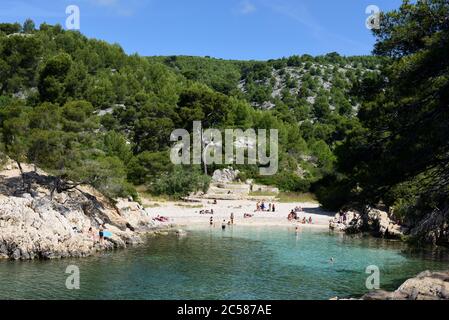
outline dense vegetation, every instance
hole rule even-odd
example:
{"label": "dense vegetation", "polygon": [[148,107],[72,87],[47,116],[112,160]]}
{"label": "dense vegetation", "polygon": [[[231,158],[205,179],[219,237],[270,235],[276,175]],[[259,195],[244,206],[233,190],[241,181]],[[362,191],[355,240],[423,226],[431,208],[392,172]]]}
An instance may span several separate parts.
{"label": "dense vegetation", "polygon": [[[443,0],[405,2],[398,10],[383,14],[380,29],[373,32],[377,39],[373,57],[343,57],[334,52],[317,58],[306,55],[267,61],[233,61],[185,56],[151,57],[127,56],[119,46],[87,38],[77,32],[65,31],[59,26],[41,25],[38,31],[30,19],[23,24],[0,24],[0,116],[1,150],[18,163],[27,162],[34,163],[56,175],[55,185],[64,188],[79,183],[90,183],[111,197],[135,195],[134,186],[145,185],[151,193],[181,196],[195,190],[207,189],[209,180],[198,166],[174,167],[169,160],[170,134],[176,127],[191,130],[193,120],[202,121],[203,127],[226,128],[274,128],[280,131],[280,168],[276,176],[260,177],[256,166],[240,165],[241,179],[254,178],[263,183],[275,185],[286,191],[315,192],[325,207],[336,209],[348,204],[375,205],[382,203],[393,208],[401,219],[417,221],[433,210],[447,210],[449,190],[449,113],[448,109],[449,79],[449,3]],[[215,165],[208,168],[209,174],[221,166]]]}
{"label": "dense vegetation", "polygon": [[392,58],[392,63],[386,65],[379,77],[361,80],[358,92],[363,102],[358,115],[360,124],[348,134],[344,141],[336,150],[338,161],[335,174],[327,177],[319,192],[321,200],[328,206],[335,208],[348,203],[354,203],[374,205],[382,203],[393,209],[397,218],[413,226],[418,224],[427,214],[435,212],[447,221],[449,200],[449,17],[449,2],[441,0],[419,1],[413,4],[407,1],[397,10],[383,15],[380,29],[374,32],[378,40],[374,50],[375,54]]}
{"label": "dense vegetation", "polygon": [[256,61],[232,61],[209,58],[179,56],[147,58],[152,62],[162,63],[187,80],[201,83],[238,101],[240,106],[226,123],[228,127],[278,128],[280,132],[281,156],[281,171],[274,177],[259,177],[254,175],[254,168],[238,167],[245,173],[241,176],[255,178],[260,182],[275,185],[286,191],[308,191],[311,185],[333,171],[335,159],[333,151],[349,130],[359,123],[356,116],[360,101],[359,96],[354,93],[354,85],[364,78],[372,79],[378,76],[380,67],[388,59],[381,57],[368,56],[358,57],[343,57],[334,52],[324,56],[314,57],[307,55],[260,62]]}
{"label": "dense vegetation", "polygon": [[[127,56],[119,46],[87,38],[76,32],[63,30],[59,25],[53,26],[42,24],[37,31],[33,22],[29,19],[23,24],[0,24],[0,122],[2,150],[15,161],[33,163],[53,173],[59,181],[73,181],[69,184],[90,183],[112,197],[135,194],[132,185],[146,185],[150,192],[180,195],[193,191],[207,188],[208,178],[201,177],[200,168],[175,168],[169,160],[170,134],[176,127],[191,130],[193,120],[202,121],[203,127],[226,128],[251,128],[280,129],[280,170],[274,177],[259,177],[257,167],[248,165],[238,167],[242,171],[241,179],[254,178],[268,184],[274,184],[287,191],[308,191],[311,184],[333,171],[335,159],[332,149],[357,122],[355,112],[359,103],[350,93],[352,83],[363,75],[376,73],[382,59],[371,57],[344,58],[335,53],[321,57],[299,56],[265,62],[227,61],[209,58],[179,57],[162,57],[146,58],[135,55]],[[182,177],[198,183],[178,183],[171,176]],[[208,173],[221,166],[215,165],[209,168]]]}

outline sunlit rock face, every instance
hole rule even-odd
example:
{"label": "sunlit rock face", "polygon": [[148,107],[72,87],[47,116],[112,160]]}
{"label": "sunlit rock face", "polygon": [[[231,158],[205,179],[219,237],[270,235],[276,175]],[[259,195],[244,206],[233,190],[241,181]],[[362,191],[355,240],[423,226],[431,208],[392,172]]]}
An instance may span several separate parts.
{"label": "sunlit rock face", "polygon": [[[116,203],[106,198],[93,188],[86,186],[80,186],[74,189],[59,193],[51,191],[51,177],[39,170],[27,173],[27,191],[23,190],[22,178],[16,167],[8,164],[0,174],[0,257],[20,260],[43,258],[48,259],[70,257],[81,257],[90,255],[98,251],[124,247],[142,242],[145,234],[154,228],[153,222],[142,207],[137,203],[124,199],[118,199]],[[108,231],[112,234],[102,241],[98,238],[100,227]]]}

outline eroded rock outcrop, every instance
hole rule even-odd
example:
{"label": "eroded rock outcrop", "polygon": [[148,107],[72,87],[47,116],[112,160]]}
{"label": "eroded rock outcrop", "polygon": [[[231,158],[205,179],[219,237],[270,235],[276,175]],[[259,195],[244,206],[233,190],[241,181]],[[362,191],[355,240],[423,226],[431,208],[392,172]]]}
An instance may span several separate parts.
{"label": "eroded rock outcrop", "polygon": [[442,210],[436,210],[426,216],[411,230],[410,235],[415,239],[428,243],[435,245],[449,245],[449,208]]}
{"label": "eroded rock outcrop", "polygon": [[[28,192],[18,194],[17,190],[20,190],[21,180],[20,174],[14,166],[8,166],[0,174],[0,257],[4,258],[19,259],[78,257],[88,256],[98,251],[124,247],[143,242],[146,234],[154,229],[154,224],[143,208],[137,203],[120,198],[115,204],[94,189],[88,186],[83,186],[67,191],[52,194],[48,182],[51,178],[41,171],[27,173]],[[112,236],[100,242],[98,232],[101,226],[111,232]]]}
{"label": "eroded rock outcrop", "polygon": [[412,221],[406,219],[401,225],[393,220],[390,214],[382,210],[367,207],[363,211],[349,210],[337,213],[335,217],[329,222],[330,229],[342,231],[351,234],[366,232],[379,237],[399,239],[405,235],[416,242],[435,245],[449,246],[449,208],[437,209],[421,218],[416,218]]}
{"label": "eroded rock outcrop", "polygon": [[424,271],[416,277],[408,280],[402,284],[395,292],[389,292],[380,290],[371,292],[363,296],[361,300],[449,300],[449,271],[443,272],[436,272]]}
{"label": "eroded rock outcrop", "polygon": [[240,173],[239,170],[234,170],[231,168],[225,168],[227,169],[218,170],[214,171],[212,178],[213,183],[229,183],[235,181]]}
{"label": "eroded rock outcrop", "polygon": [[346,232],[352,234],[364,232],[368,232],[375,236],[387,238],[401,238],[407,230],[406,228],[398,224],[392,220],[387,212],[378,209],[370,208],[366,208],[362,212],[353,210],[338,213],[330,222],[330,228]]}

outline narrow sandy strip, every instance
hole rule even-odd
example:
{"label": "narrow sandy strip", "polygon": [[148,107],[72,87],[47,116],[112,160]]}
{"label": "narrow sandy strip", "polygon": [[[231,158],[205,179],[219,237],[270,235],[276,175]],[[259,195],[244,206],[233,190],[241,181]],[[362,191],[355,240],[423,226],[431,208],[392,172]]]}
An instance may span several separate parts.
{"label": "narrow sandy strip", "polygon": [[[159,206],[145,209],[151,217],[163,216],[169,218],[171,223],[180,226],[190,226],[209,225],[210,218],[213,217],[214,225],[220,225],[224,221],[228,222],[232,213],[234,213],[234,224],[245,226],[295,226],[297,222],[288,221],[287,217],[291,210],[297,207],[303,208],[303,212],[298,213],[299,220],[312,218],[313,223],[309,224],[301,225],[305,227],[316,228],[328,228],[330,219],[335,215],[335,213],[323,211],[320,207],[318,203],[275,203],[276,208],[276,212],[255,212],[257,202],[248,200],[221,200],[216,204],[212,204],[210,200],[201,200],[201,203],[180,203],[170,202],[158,203]],[[215,214],[200,214],[200,210],[213,210]],[[244,218],[244,214],[253,214],[253,218]]]}

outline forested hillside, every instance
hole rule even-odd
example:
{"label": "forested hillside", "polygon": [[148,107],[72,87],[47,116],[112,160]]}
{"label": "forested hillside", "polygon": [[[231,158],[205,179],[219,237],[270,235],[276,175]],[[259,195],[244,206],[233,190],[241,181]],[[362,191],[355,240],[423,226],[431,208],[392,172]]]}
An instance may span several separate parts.
{"label": "forested hillside", "polygon": [[389,208],[397,220],[410,227],[414,238],[438,244],[449,244],[449,59],[449,2],[444,0],[433,0],[414,3],[407,1],[397,10],[382,14],[381,28],[374,33],[378,40],[374,49],[375,54],[392,59],[377,79],[363,80],[359,93],[362,104],[358,114],[360,125],[349,132],[343,143],[336,148],[335,153],[338,159],[335,172],[320,182],[319,198],[328,207],[338,208],[345,204],[374,206],[382,204]]}
{"label": "forested hillside", "polygon": [[283,161],[284,175],[282,179],[265,178],[260,180],[269,184],[275,184],[286,190],[307,191],[313,183],[332,171],[335,159],[333,151],[337,144],[342,141],[347,131],[352,129],[357,122],[356,116],[361,102],[358,93],[363,82],[378,78],[382,67],[389,58],[375,56],[343,57],[336,53],[331,53],[324,56],[314,57],[308,55],[296,56],[263,62],[259,61],[235,61],[201,57],[178,56],[162,57],[150,57],[149,61],[163,63],[180,76],[206,85],[214,90],[248,103],[253,109],[263,111],[275,116],[276,121],[288,126],[282,133],[289,141],[283,141],[284,150],[288,155],[284,154]]}
{"label": "forested hillside", "polygon": [[[144,58],[136,55],[127,56],[119,46],[88,38],[76,32],[63,30],[60,26],[41,25],[37,30],[29,19],[23,24],[0,24],[0,100],[2,151],[18,162],[30,162],[50,171],[63,180],[91,183],[112,196],[133,194],[133,185],[147,185],[150,191],[158,193],[181,194],[194,190],[207,188],[207,177],[202,176],[199,169],[175,168],[169,161],[170,133],[177,128],[191,129],[193,120],[201,120],[204,127],[227,128],[254,128],[279,129],[281,151],[279,172],[276,176],[261,178],[256,166],[240,166],[241,179],[254,178],[289,191],[308,191],[311,184],[332,171],[335,160],[333,148],[357,122],[355,115],[359,103],[350,92],[363,77],[375,77],[382,59],[371,57],[344,58],[335,53],[322,57],[299,56],[265,62],[225,61],[211,58],[167,57]],[[209,172],[220,167],[215,165]]]}
{"label": "forested hillside", "polygon": [[[208,57],[193,57],[183,56],[161,57],[151,57],[150,61],[162,62],[179,74],[190,80],[203,83],[217,91],[229,95],[234,95],[251,103],[256,108],[266,109],[281,108],[286,105],[291,109],[300,109],[308,119],[313,118],[315,102],[319,99],[328,103],[331,112],[336,110],[341,115],[351,115],[353,110],[359,105],[350,91],[355,83],[366,76],[374,76],[385,62],[385,58],[373,56],[343,57],[334,52],[323,56],[313,57],[309,55],[297,56],[264,62],[256,61],[236,61],[216,59]],[[306,110],[306,105],[311,110]]]}
{"label": "forested hillside", "polygon": [[[317,57],[306,55],[267,61],[233,61],[185,56],[153,57],[127,56],[119,46],[88,38],[79,33],[44,24],[37,29],[30,19],[23,24],[0,24],[0,117],[1,151],[17,162],[33,163],[53,173],[58,188],[69,188],[78,183],[92,184],[111,197],[135,194],[134,186],[145,185],[151,193],[182,195],[194,190],[207,189],[209,179],[198,167],[174,167],[169,160],[170,134],[176,128],[192,129],[192,121],[202,121],[203,127],[279,129],[280,169],[275,176],[260,177],[256,166],[239,165],[242,180],[252,178],[287,191],[314,191],[326,208],[338,209],[345,205],[370,206],[387,205],[399,219],[413,225],[432,214],[443,233],[447,232],[449,184],[448,103],[449,81],[449,3],[443,0],[413,2],[405,1],[399,10],[383,14],[380,30],[373,30],[377,40],[372,57],[343,57],[335,53]],[[208,167],[209,174],[221,166]]]}

